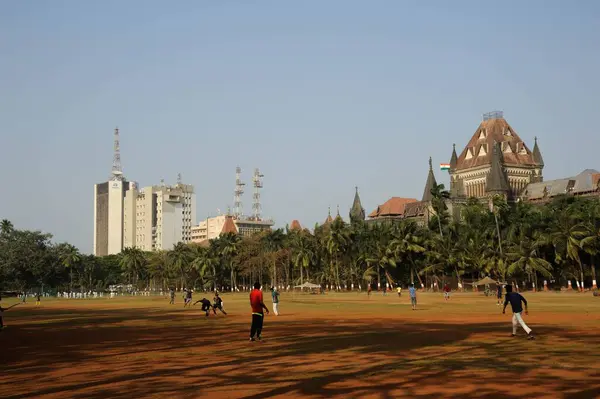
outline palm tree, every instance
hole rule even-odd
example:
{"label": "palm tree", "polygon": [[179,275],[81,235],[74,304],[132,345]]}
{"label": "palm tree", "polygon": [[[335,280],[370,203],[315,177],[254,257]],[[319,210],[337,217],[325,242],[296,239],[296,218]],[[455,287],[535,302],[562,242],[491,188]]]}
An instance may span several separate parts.
{"label": "palm tree", "polygon": [[156,280],[160,281],[161,287],[163,290],[168,288],[167,282],[169,278],[169,267],[168,269],[169,262],[168,251],[161,250],[156,252],[152,252],[148,257],[148,271],[151,278],[154,282],[153,284],[156,285]]}
{"label": "palm tree", "polygon": [[168,257],[170,265],[173,269],[173,271],[178,273],[180,277],[181,285],[181,289],[187,287],[187,281],[186,277],[191,260],[192,254],[191,250],[189,246],[181,242],[176,244],[172,250],[168,251]]}
{"label": "palm tree", "polygon": [[[426,251],[422,244],[422,240],[418,235],[418,228],[416,224],[412,222],[405,222],[400,224],[393,234],[394,237],[388,247],[388,253],[390,254],[394,264],[395,265],[404,261],[408,262],[410,264],[411,274],[411,280],[415,267],[415,256]],[[421,282],[419,275],[417,274],[420,282]]]}
{"label": "palm tree", "polygon": [[70,292],[74,291],[73,290],[73,268],[77,266],[81,261],[81,255],[78,249],[72,245],[66,243],[61,245],[60,252],[60,259],[63,266],[69,270],[70,278]]}
{"label": "palm tree", "polygon": [[10,236],[14,230],[14,228],[13,223],[6,219],[3,219],[0,223],[0,237],[4,238]]}
{"label": "palm tree", "polygon": [[220,260],[215,245],[210,245],[206,248],[198,247],[193,251],[192,267],[196,269],[205,287],[212,285],[213,290],[217,291],[216,278],[216,269],[220,264]]}
{"label": "palm tree", "polygon": [[120,265],[125,274],[128,276],[129,283],[137,287],[138,280],[140,275],[143,271],[147,265],[147,261],[145,253],[141,249],[134,247],[126,248],[121,252],[120,257]]}
{"label": "palm tree", "polygon": [[272,271],[271,280],[271,286],[277,286],[277,263],[276,261],[277,257],[273,254],[283,248],[285,237],[282,229],[277,229],[275,230],[271,230],[269,231],[261,237],[261,241],[266,252],[266,257],[271,260]]}
{"label": "palm tree", "polygon": [[581,244],[580,241],[586,237],[586,230],[584,225],[579,222],[567,208],[557,214],[551,223],[546,234],[540,236],[536,245],[540,246],[550,244],[553,246],[555,253],[555,259],[558,264],[565,260],[569,260],[575,264],[579,268],[581,280],[581,290],[583,291],[584,274],[583,267],[580,257]]}
{"label": "palm tree", "polygon": [[439,228],[440,236],[443,236],[442,225],[442,219],[446,210],[446,206],[445,201],[450,198],[450,193],[445,188],[444,184],[437,184],[431,189],[432,201],[432,206],[436,214]]}
{"label": "palm tree", "polygon": [[596,273],[594,259],[600,252],[600,227],[594,226],[590,226],[585,237],[581,239],[580,243],[580,247],[589,255],[591,260],[590,265],[593,283],[597,288]]}
{"label": "palm tree", "polygon": [[349,242],[349,233],[346,227],[346,225],[341,218],[336,218],[329,229],[329,233],[326,237],[326,245],[327,251],[330,257],[330,264],[332,272],[331,275],[335,277],[336,289],[341,288],[340,279],[339,260],[340,256],[345,250]]}
{"label": "palm tree", "polygon": [[540,256],[535,242],[531,240],[523,240],[513,246],[508,256],[512,261],[508,268],[508,274],[513,275],[519,272],[524,272],[530,276],[534,276],[534,282],[537,288],[537,275],[538,273],[545,277],[550,278],[552,277],[552,265]]}
{"label": "palm tree", "polygon": [[496,228],[496,232],[500,254],[501,256],[503,252],[502,247],[502,238],[500,230],[500,226],[498,218],[499,216],[503,216],[507,214],[509,210],[509,207],[506,201],[503,197],[497,195],[492,198],[491,205],[491,211],[493,214]]}
{"label": "palm tree", "polygon": [[[300,272],[300,284],[303,284],[303,270],[306,268],[308,274],[308,270],[311,263],[315,256],[310,240],[310,234],[302,231],[294,235],[292,242],[292,257],[294,266],[298,268]],[[307,274],[307,280],[309,275]]]}
{"label": "palm tree", "polygon": [[241,240],[237,234],[233,233],[227,233],[219,236],[219,244],[220,252],[221,256],[225,259],[226,263],[230,270],[230,288],[232,292],[236,288],[235,275],[233,260],[234,257],[238,252]]}

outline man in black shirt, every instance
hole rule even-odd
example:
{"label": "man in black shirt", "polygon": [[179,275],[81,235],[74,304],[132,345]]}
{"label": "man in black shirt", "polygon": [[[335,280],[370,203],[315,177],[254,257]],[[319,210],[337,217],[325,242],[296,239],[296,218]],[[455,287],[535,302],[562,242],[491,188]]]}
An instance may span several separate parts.
{"label": "man in black shirt", "polygon": [[503,310],[503,315],[509,302],[512,308],[513,314],[512,325],[513,323],[513,330],[512,337],[516,336],[517,326],[520,324],[527,334],[529,340],[535,339],[530,328],[526,324],[522,318],[521,314],[523,310],[521,303],[524,303],[525,307],[525,314],[528,315],[527,302],[526,300],[521,294],[512,292],[512,285],[506,285],[506,292],[504,305]]}
{"label": "man in black shirt", "polygon": [[198,302],[202,303],[202,307],[201,310],[205,312],[207,317],[209,316],[209,312],[212,308],[211,302],[207,299],[206,298],[202,298],[202,299],[195,302],[194,305],[198,303]]}

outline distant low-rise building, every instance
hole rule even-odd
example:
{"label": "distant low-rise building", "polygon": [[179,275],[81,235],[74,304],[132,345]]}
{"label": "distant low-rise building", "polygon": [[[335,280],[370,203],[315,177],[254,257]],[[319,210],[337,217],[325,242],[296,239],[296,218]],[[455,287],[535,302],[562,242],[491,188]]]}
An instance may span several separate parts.
{"label": "distant low-rise building", "polygon": [[524,201],[535,203],[545,203],[559,196],[600,197],[600,172],[593,169],[586,169],[577,175],[561,179],[550,180],[541,182],[531,183],[527,185],[521,194],[520,198]]}
{"label": "distant low-rise building", "polygon": [[200,222],[198,225],[191,228],[191,241],[195,243],[201,243],[205,241],[218,238],[221,235],[227,233],[236,233],[243,237],[250,236],[258,232],[270,230],[274,223],[272,220],[258,219],[247,217],[237,217],[230,215],[218,215],[220,216],[210,217]]}

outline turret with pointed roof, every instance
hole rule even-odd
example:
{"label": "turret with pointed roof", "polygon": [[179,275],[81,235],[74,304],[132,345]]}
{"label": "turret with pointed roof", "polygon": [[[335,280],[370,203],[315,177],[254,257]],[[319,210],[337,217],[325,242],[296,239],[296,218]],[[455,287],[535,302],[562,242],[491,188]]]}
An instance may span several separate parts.
{"label": "turret with pointed roof", "polygon": [[232,216],[228,215],[225,217],[225,221],[221,231],[221,234],[225,234],[230,233],[237,234],[238,230],[235,224]]}
{"label": "turret with pointed roof", "polygon": [[491,194],[509,195],[510,188],[506,174],[504,170],[502,152],[500,143],[494,142],[492,156],[490,172],[489,173],[486,180],[486,193]]}
{"label": "turret with pointed roof", "polygon": [[431,192],[433,188],[434,189],[437,184],[433,171],[432,163],[432,159],[430,156],[429,161],[429,170],[427,180],[425,186],[423,195],[422,200],[424,202],[428,202],[432,200],[432,196]]}
{"label": "turret with pointed roof", "polygon": [[342,220],[341,215],[340,217],[339,205],[337,205],[337,212],[336,216],[334,220]]}
{"label": "turret with pointed roof", "polygon": [[291,231],[301,231],[302,229],[301,225],[298,220],[294,219],[291,223],[290,228]]}
{"label": "turret with pointed roof", "polygon": [[541,152],[538,145],[537,138],[536,136],[534,139],[533,159],[539,166],[543,167],[544,165],[544,163]]}
{"label": "turret with pointed roof", "polygon": [[456,169],[458,158],[456,151],[456,144],[453,144],[453,149],[450,162],[450,171],[452,171]]}
{"label": "turret with pointed roof", "polygon": [[331,210],[329,206],[328,211],[328,216],[324,223],[324,225],[327,225],[332,223],[333,221],[333,219],[331,215]]}
{"label": "turret with pointed roof", "polygon": [[356,190],[354,199],[352,207],[349,214],[350,220],[353,224],[354,223],[360,222],[365,220],[365,211],[363,207],[362,206],[358,191],[358,187],[355,187]]}

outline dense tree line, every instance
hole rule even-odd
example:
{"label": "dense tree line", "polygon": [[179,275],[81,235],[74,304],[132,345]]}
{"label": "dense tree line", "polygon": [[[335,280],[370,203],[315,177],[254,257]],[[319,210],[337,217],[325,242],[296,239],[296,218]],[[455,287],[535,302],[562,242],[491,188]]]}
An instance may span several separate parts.
{"label": "dense tree line", "polygon": [[0,229],[0,290],[25,290],[102,291],[112,284],[131,284],[139,289],[163,290],[169,287],[205,289],[226,289],[247,287],[255,280],[267,285],[290,286],[308,281],[337,289],[366,288],[368,282],[384,286],[388,283],[405,285],[413,281],[428,288],[435,282],[442,284],[450,281],[454,286],[486,276],[503,281],[525,282],[540,288],[543,279],[557,286],[566,286],[567,281],[584,281],[587,288],[595,278],[595,265],[600,257],[600,200],[572,197],[557,198],[543,206],[520,202],[510,205],[498,197],[490,205],[471,198],[461,208],[461,219],[457,221],[450,217],[446,205],[447,193],[441,185],[432,190],[435,215],[425,227],[408,220],[394,223],[347,223],[337,216],[331,223],[315,227],[313,231],[278,229],[244,238],[234,234],[226,234],[203,245],[179,244],[169,251],[144,252],[136,248],[128,248],[118,255],[102,257],[81,254],[74,246],[66,243],[54,244],[49,234],[17,229],[7,220],[3,220]]}

